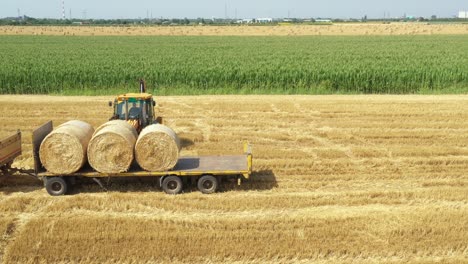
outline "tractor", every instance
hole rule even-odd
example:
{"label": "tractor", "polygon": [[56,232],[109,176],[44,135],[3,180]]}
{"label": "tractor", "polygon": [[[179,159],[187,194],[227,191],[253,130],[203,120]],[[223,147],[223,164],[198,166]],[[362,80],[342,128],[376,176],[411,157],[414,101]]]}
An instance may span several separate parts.
{"label": "tractor", "polygon": [[140,133],[142,129],[149,125],[153,124],[158,123],[162,124],[162,117],[156,117],[155,109],[156,103],[153,98],[152,94],[146,93],[146,85],[144,80],[140,80],[140,93],[128,93],[117,96],[113,103],[111,100],[109,103],[109,107],[113,107],[113,115],[109,120],[125,120],[130,124]]}

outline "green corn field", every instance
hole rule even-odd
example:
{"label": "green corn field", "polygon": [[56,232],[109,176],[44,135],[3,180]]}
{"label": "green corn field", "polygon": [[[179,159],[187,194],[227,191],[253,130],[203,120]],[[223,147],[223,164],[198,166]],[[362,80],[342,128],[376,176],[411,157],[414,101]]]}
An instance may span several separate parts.
{"label": "green corn field", "polygon": [[111,94],[138,89],[138,79],[144,78],[151,92],[158,94],[315,94],[382,93],[400,94],[417,93],[468,93],[468,35],[453,36],[383,36],[247,37],[206,37],[164,36],[132,37],[128,36],[112,37],[30,36],[0,36],[0,92],[4,94],[74,94],[78,95]]}

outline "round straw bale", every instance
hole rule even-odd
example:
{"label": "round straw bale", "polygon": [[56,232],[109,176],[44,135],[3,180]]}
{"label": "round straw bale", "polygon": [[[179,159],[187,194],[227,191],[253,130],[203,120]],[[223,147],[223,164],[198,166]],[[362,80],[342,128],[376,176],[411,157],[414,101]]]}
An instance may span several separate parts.
{"label": "round straw bale", "polygon": [[39,155],[42,164],[47,171],[56,174],[68,174],[76,172],[87,162],[87,148],[94,131],[93,127],[89,124],[82,121],[72,120],[61,125],[44,138],[40,146]]}
{"label": "round straw bale", "polygon": [[135,154],[137,163],[145,170],[150,171],[166,171],[172,169],[177,163],[179,157],[180,145],[180,141],[175,132],[168,127],[160,124],[156,124],[148,126],[142,130],[135,146]]}
{"label": "round straw bale", "polygon": [[98,128],[98,131],[93,136],[88,146],[88,159],[90,166],[100,173],[119,173],[128,171],[133,161],[134,155],[134,148],[137,137],[137,132],[133,127],[124,121],[120,122],[110,121]]}
{"label": "round straw bale", "polygon": [[96,129],[93,135],[93,136],[99,132],[101,130],[106,127],[113,125],[118,125],[122,126],[131,131],[135,138],[138,138],[138,134],[135,128],[130,124],[124,120],[112,120],[103,124]]}

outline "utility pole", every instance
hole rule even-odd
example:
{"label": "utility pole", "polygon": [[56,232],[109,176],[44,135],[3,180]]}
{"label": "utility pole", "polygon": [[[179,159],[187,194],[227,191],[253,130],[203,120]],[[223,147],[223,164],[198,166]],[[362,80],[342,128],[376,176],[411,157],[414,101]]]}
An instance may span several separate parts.
{"label": "utility pole", "polygon": [[229,18],[228,17],[228,9],[227,2],[225,2],[225,19]]}
{"label": "utility pole", "polygon": [[62,0],[62,18],[64,21],[66,17],[65,16],[65,2],[66,1]]}

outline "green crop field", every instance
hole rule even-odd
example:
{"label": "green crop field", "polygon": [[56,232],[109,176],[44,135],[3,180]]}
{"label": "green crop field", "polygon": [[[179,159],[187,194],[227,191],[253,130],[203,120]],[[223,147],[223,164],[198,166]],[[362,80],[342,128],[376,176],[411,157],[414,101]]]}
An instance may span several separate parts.
{"label": "green crop field", "polygon": [[137,88],[139,78],[144,78],[154,94],[226,94],[239,93],[274,94],[385,93],[468,93],[468,35],[448,36],[373,36],[258,37],[184,37],[180,36],[138,37],[122,36],[116,37],[34,36],[0,36],[0,93],[39,94],[112,94]]}

